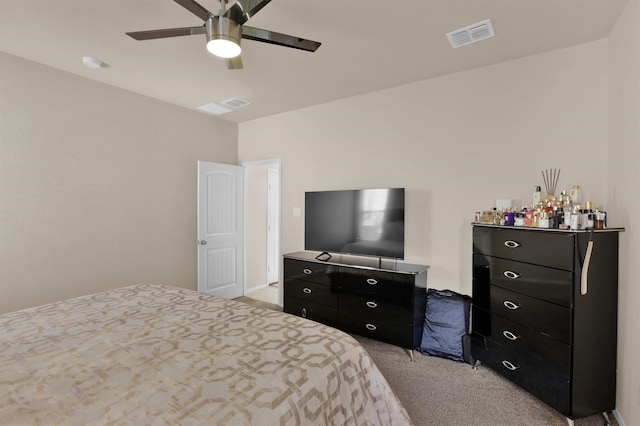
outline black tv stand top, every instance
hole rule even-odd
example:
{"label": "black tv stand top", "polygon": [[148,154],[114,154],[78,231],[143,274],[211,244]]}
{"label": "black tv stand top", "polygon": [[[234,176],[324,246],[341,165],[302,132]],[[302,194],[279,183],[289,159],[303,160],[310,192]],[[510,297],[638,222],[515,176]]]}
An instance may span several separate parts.
{"label": "black tv stand top", "polygon": [[426,265],[410,264],[391,259],[357,256],[338,254],[331,254],[324,252],[300,251],[283,255],[288,258],[314,262],[337,266],[347,266],[361,269],[382,270],[411,274],[417,274],[421,273],[430,267]]}

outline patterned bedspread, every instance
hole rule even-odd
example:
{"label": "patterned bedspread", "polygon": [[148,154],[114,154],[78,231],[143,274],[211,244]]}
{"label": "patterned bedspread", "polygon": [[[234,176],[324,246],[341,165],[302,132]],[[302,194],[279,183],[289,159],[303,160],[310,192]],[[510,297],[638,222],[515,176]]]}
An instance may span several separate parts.
{"label": "patterned bedspread", "polygon": [[0,316],[0,422],[4,425],[254,425],[410,425],[408,415],[367,353],[352,337],[337,330],[298,317],[184,289],[151,284],[141,284],[15,312]]}

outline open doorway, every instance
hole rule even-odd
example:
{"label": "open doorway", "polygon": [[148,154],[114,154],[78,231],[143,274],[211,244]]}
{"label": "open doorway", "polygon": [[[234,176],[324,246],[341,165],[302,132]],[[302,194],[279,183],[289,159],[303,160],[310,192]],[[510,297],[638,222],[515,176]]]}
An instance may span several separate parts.
{"label": "open doorway", "polygon": [[280,173],[281,163],[279,159],[241,163],[245,171],[245,278],[245,296],[257,300],[282,306],[282,287],[279,282],[280,278],[281,257],[280,240]]}

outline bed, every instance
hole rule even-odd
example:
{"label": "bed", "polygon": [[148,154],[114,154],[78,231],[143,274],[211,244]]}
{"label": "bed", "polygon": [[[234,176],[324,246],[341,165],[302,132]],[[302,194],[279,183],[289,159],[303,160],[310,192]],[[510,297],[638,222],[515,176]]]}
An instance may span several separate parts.
{"label": "bed", "polygon": [[350,336],[338,330],[298,317],[185,289],[153,284],[140,284],[0,315],[0,422],[5,425],[150,425],[394,425],[409,425],[411,420],[366,351]]}

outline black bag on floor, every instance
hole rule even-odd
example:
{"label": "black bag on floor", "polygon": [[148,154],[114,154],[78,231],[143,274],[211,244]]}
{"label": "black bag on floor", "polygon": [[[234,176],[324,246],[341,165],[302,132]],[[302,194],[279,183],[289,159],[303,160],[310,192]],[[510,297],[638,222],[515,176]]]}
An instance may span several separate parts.
{"label": "black bag on floor", "polygon": [[469,357],[464,349],[463,340],[469,331],[469,324],[471,297],[448,290],[440,290],[428,289],[426,312],[421,345],[418,350],[423,354],[441,357],[459,362],[470,362]]}

